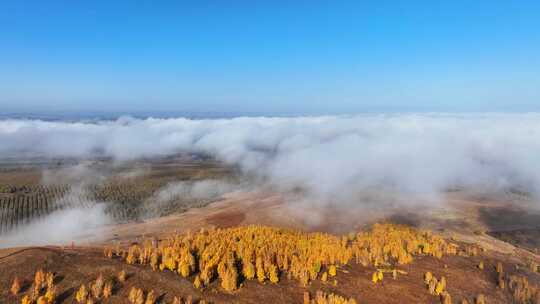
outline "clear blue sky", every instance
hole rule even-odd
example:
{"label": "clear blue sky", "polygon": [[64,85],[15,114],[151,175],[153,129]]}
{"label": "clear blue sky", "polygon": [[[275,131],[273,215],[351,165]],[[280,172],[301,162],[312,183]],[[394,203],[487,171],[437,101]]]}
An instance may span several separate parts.
{"label": "clear blue sky", "polygon": [[540,111],[540,1],[242,1],[42,1],[6,0],[0,2],[0,111],[62,110],[143,111],[196,111],[282,113],[347,113],[373,111]]}

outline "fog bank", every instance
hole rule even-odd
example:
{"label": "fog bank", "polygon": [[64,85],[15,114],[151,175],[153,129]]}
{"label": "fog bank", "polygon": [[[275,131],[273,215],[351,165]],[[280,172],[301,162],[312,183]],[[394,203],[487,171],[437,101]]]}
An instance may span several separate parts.
{"label": "fog bank", "polygon": [[207,203],[219,199],[223,194],[239,190],[245,190],[249,189],[247,185],[243,185],[239,182],[234,183],[221,180],[208,179],[196,181],[183,181],[171,182],[161,188],[152,196],[147,199],[143,207],[142,213],[142,217],[147,218],[155,217],[199,206],[203,206]]}
{"label": "fog bank", "polygon": [[20,228],[14,230],[5,235],[0,236],[0,248],[5,248],[21,246],[58,245],[65,245],[69,244],[73,241],[76,245],[80,239],[90,239],[94,240],[100,235],[95,233],[95,230],[111,222],[105,214],[105,204],[96,204],[89,207],[72,207],[54,212],[42,218],[36,220]]}
{"label": "fog bank", "polygon": [[284,189],[300,187],[311,195],[332,200],[347,199],[351,192],[382,187],[409,193],[435,193],[457,187],[500,189],[515,188],[535,194],[540,194],[540,114],[406,114],[275,118],[255,117],[247,118],[192,120],[182,118],[172,119],[137,119],[129,118],[91,123],[79,122],[49,122],[37,120],[0,120],[0,157],[15,155],[37,155],[51,157],[73,157],[108,156],[120,161],[145,157],[164,156],[184,152],[209,154]]}

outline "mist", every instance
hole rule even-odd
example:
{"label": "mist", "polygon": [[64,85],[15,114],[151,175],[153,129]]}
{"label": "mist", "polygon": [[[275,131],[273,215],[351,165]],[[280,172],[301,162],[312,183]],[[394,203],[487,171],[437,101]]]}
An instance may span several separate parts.
{"label": "mist", "polygon": [[[540,114],[406,114],[275,118],[259,117],[192,120],[183,118],[169,119],[137,119],[124,117],[114,121],[76,122],[0,119],[0,158],[32,156],[36,157],[81,159],[77,165],[42,170],[42,184],[67,183],[72,191],[58,202],[62,209],[1,237],[2,247],[48,244],[64,244],[91,236],[99,237],[99,228],[112,223],[104,204],[83,199],[85,186],[104,183],[112,176],[123,179],[137,178],[149,172],[149,167],[122,165],[136,159],[167,156],[183,153],[208,155],[239,169],[243,175],[238,181],[221,180],[181,181],[168,183],[140,206],[141,219],[161,216],[216,201],[224,194],[235,190],[248,191],[262,187],[284,193],[290,212],[300,215],[315,227],[321,220],[320,206],[341,207],[343,217],[361,214],[393,213],[397,210],[420,210],[417,205],[438,207],[442,204],[441,194],[447,190],[464,189],[488,193],[512,190],[519,190],[537,198],[540,192]],[[112,168],[86,160],[101,157],[113,159],[113,168],[123,168],[117,175]]]}
{"label": "mist", "polygon": [[42,218],[36,220],[22,227],[14,230],[0,237],[0,248],[5,248],[22,246],[57,245],[66,245],[72,242],[76,244],[81,240],[86,239],[95,241],[101,235],[95,232],[105,225],[112,223],[105,213],[105,204],[101,203],[96,203],[88,207],[78,206],[56,211]]}
{"label": "mist", "polygon": [[9,119],[0,121],[0,156],[23,155],[35,155],[47,157],[77,157],[82,158],[100,156],[110,157],[119,162],[146,157],[166,156],[178,153],[203,153],[240,168],[242,172],[271,184],[279,189],[288,190],[299,187],[318,201],[346,201],[353,195],[364,190],[383,189],[413,194],[423,194],[435,196],[442,191],[457,188],[485,189],[491,191],[516,188],[534,195],[540,195],[540,114],[435,114],[395,114],[277,118],[263,117],[244,117],[229,119],[137,119],[126,117],[113,121],[85,122],[69,122]]}
{"label": "mist", "polygon": [[51,204],[60,209],[34,220],[23,226],[15,228],[4,235],[0,235],[0,248],[6,248],[19,246],[58,245],[64,245],[82,240],[99,240],[101,235],[100,230],[106,225],[114,223],[113,219],[106,213],[106,203],[87,199],[85,186],[93,182],[101,182],[106,178],[98,170],[89,168],[87,163],[81,163],[80,165],[70,166],[62,169],[57,172],[46,170],[42,171],[42,184],[69,183],[70,191]]}
{"label": "mist", "polygon": [[177,212],[180,210],[198,206],[203,206],[210,202],[220,199],[225,194],[231,192],[240,190],[245,191],[252,189],[252,186],[241,182],[230,182],[222,180],[206,179],[207,180],[170,182],[155,193],[152,197],[148,198],[143,207],[142,214],[143,219],[165,215],[172,212]]}
{"label": "mist", "polygon": [[52,185],[62,183],[74,185],[81,187],[87,184],[97,184],[101,183],[107,179],[108,175],[105,171],[92,168],[88,162],[82,162],[75,165],[52,169],[46,168],[41,171],[41,183],[44,185]]}
{"label": "mist", "polygon": [[239,187],[237,185],[218,180],[213,180],[204,180],[192,182],[184,182],[186,181],[170,183],[159,191],[152,200],[158,203],[165,203],[179,198],[186,197],[197,199],[205,199],[218,197]]}

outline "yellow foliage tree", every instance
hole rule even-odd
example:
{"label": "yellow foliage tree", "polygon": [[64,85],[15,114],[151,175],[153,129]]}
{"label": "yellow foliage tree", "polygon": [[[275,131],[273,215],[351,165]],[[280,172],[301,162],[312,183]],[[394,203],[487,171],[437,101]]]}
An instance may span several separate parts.
{"label": "yellow foliage tree", "polygon": [[198,289],[200,288],[202,284],[200,278],[200,277],[201,276],[197,275],[194,280],[194,287]]}
{"label": "yellow foliage tree", "polygon": [[90,285],[91,292],[93,297],[97,299],[101,298],[101,297],[103,290],[104,284],[104,280],[102,274],[99,274],[97,278],[94,283]]}
{"label": "yellow foliage tree", "polygon": [[[458,245],[447,242],[439,236],[402,225],[384,224],[376,224],[368,231],[360,232],[355,235],[341,237],[323,233],[306,233],[299,231],[260,226],[246,226],[224,229],[205,230],[200,232],[175,235],[161,241],[145,242],[142,248],[137,245],[130,246],[127,251],[118,250],[127,264],[140,263],[149,265],[154,269],[177,271],[183,278],[194,274],[198,275],[203,284],[207,285],[217,276],[228,289],[233,290],[237,287],[239,273],[246,280],[256,279],[262,283],[266,280],[274,281],[279,278],[278,274],[284,274],[290,279],[295,279],[306,286],[310,281],[329,276],[333,277],[337,275],[337,268],[354,261],[365,266],[406,264],[412,262],[414,255],[428,255],[439,258],[446,254],[456,254]],[[320,275],[322,270],[326,270],[326,276]],[[427,285],[432,280],[426,280]]]}
{"label": "yellow foliage tree", "polygon": [[253,264],[250,260],[245,260],[243,266],[243,274],[246,279],[250,280],[254,278],[255,276],[255,268]]}
{"label": "yellow foliage tree", "polygon": [[142,290],[135,287],[132,287],[130,291],[128,296],[128,300],[133,304],[144,304],[145,300],[144,296],[144,292]]}
{"label": "yellow foliage tree", "polygon": [[232,291],[236,290],[237,286],[237,272],[235,268],[236,267],[230,266],[226,268],[225,273],[223,278],[222,276],[221,286],[227,291]]}
{"label": "yellow foliage tree", "polygon": [[156,300],[155,294],[153,290],[151,291],[147,294],[146,299],[144,303],[145,304],[155,304]]}
{"label": "yellow foliage tree", "polygon": [[373,272],[372,275],[372,281],[373,283],[377,283],[378,281],[378,276],[376,272]]}
{"label": "yellow foliage tree", "polygon": [[265,281],[266,277],[263,265],[262,258],[258,257],[257,256],[256,263],[257,277],[258,281],[262,283],[263,282]]}
{"label": "yellow foliage tree", "polygon": [[314,301],[312,301],[312,303],[321,304],[356,304],[356,302],[353,298],[347,299],[346,298],[332,293],[328,294],[323,292],[319,290],[316,293]]}
{"label": "yellow foliage tree", "polygon": [[441,303],[444,304],[452,304],[452,300],[450,294],[446,291],[441,294]]}
{"label": "yellow foliage tree", "polygon": [[50,286],[46,288],[48,289],[47,290],[44,296],[47,301],[48,304],[52,304],[55,303],[56,299],[56,287],[54,286]]}
{"label": "yellow foliage tree", "polygon": [[269,280],[273,283],[278,283],[279,279],[277,267],[273,264],[269,266]]}
{"label": "yellow foliage tree", "polygon": [[103,298],[105,299],[109,299],[112,295],[113,288],[113,284],[112,281],[107,281],[104,286],[103,289]]}
{"label": "yellow foliage tree", "polygon": [[427,271],[424,275],[424,282],[427,284],[429,284],[431,281],[433,277],[432,273],[428,271],[428,273]]}
{"label": "yellow foliage tree", "polygon": [[431,295],[432,294],[436,294],[436,290],[438,283],[438,281],[434,276],[429,283],[428,285],[428,289]]}
{"label": "yellow foliage tree", "polygon": [[442,280],[438,282],[437,283],[435,287],[435,295],[441,295],[444,290],[444,285],[442,281]]}
{"label": "yellow foliage tree", "polygon": [[501,262],[498,262],[496,266],[496,269],[497,273],[502,274],[504,271],[503,267]]}
{"label": "yellow foliage tree", "polygon": [[31,304],[31,301],[29,296],[27,295],[26,295],[22,298],[21,303],[22,304]]}
{"label": "yellow foliage tree", "polygon": [[43,287],[46,282],[45,273],[42,269],[39,269],[39,270],[35,272],[34,279],[34,284],[36,287],[36,288],[40,289]]}
{"label": "yellow foliage tree", "polygon": [[485,296],[483,294],[479,294],[476,298],[475,300],[475,304],[486,304]]}
{"label": "yellow foliage tree", "polygon": [[329,268],[328,272],[331,277],[332,275],[332,277],[337,275],[337,267],[334,265],[330,265]]}
{"label": "yellow foliage tree", "polygon": [[305,291],[307,292],[304,292],[303,299],[303,303],[306,304],[310,304],[310,296],[309,292]]}
{"label": "yellow foliage tree", "polygon": [[321,281],[326,282],[327,282],[328,278],[328,274],[327,272],[323,272],[321,276]]}
{"label": "yellow foliage tree", "polygon": [[47,301],[45,297],[41,296],[37,299],[36,304],[47,304]]}
{"label": "yellow foliage tree", "polygon": [[124,283],[126,280],[127,275],[125,271],[123,270],[122,270],[118,273],[117,277],[119,282]]}
{"label": "yellow foliage tree", "polygon": [[10,290],[13,295],[16,296],[18,295],[21,289],[21,287],[19,279],[16,276],[12,283]]}
{"label": "yellow foliage tree", "polygon": [[84,284],[80,286],[80,287],[76,294],[76,301],[79,303],[83,303],[87,301],[88,297],[88,292],[86,287]]}
{"label": "yellow foliage tree", "polygon": [[108,247],[105,247],[103,252],[106,257],[108,258],[112,258],[113,256],[113,252],[112,248]]}

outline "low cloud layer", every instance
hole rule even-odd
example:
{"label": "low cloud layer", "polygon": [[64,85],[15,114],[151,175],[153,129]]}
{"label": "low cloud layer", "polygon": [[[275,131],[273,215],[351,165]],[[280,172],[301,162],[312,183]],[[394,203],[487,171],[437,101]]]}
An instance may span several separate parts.
{"label": "low cloud layer", "polygon": [[398,114],[394,115],[370,115],[282,118],[245,118],[200,120],[178,119],[141,119],[124,118],[94,123],[74,122],[48,122],[36,120],[0,120],[0,157],[27,155],[54,157],[73,157],[108,156],[120,161],[145,157],[164,156],[183,152],[208,154],[282,188],[302,187],[310,194],[325,198],[347,197],[352,192],[383,187],[411,193],[435,193],[457,187],[497,189],[517,188],[535,194],[540,194],[540,114]]}
{"label": "low cloud layer", "polygon": [[239,186],[237,185],[218,180],[201,180],[203,181],[185,182],[184,181],[171,183],[159,190],[151,200],[157,203],[166,203],[175,200],[187,197],[200,200],[217,198],[226,193],[239,188]]}
{"label": "low cloud layer", "polygon": [[106,225],[114,222],[106,212],[106,203],[88,200],[84,187],[87,182],[101,180],[102,176],[82,165],[78,165],[55,173],[44,171],[43,183],[57,179],[68,181],[71,185],[70,191],[50,204],[60,209],[18,227],[4,235],[0,235],[0,248],[35,245],[64,245],[73,242],[77,243],[81,240],[98,240],[102,235],[98,232]]}
{"label": "low cloud layer", "polygon": [[143,210],[143,217],[152,217],[164,215],[180,210],[198,206],[203,206],[222,197],[223,194],[239,190],[250,190],[248,186],[237,182],[233,183],[221,180],[207,179],[209,180],[189,181],[184,181],[172,182],[163,187],[152,196],[148,198]]}
{"label": "low cloud layer", "polygon": [[79,240],[86,239],[95,241],[99,235],[96,231],[111,222],[105,213],[105,204],[93,204],[91,206],[85,207],[82,206],[72,207],[54,212],[29,224],[0,237],[0,248],[5,248],[21,246],[38,245],[65,245],[71,242],[78,243]]}

